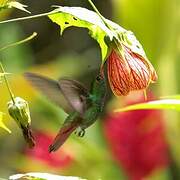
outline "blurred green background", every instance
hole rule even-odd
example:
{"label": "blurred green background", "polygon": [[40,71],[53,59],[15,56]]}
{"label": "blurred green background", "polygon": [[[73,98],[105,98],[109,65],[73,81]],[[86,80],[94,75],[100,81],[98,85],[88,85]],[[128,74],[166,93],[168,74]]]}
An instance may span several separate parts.
{"label": "blurred green background", "polygon": [[[14,23],[0,24],[0,47],[19,40],[27,36],[35,31],[39,34],[35,39],[27,43],[1,52],[0,57],[7,72],[13,73],[9,78],[13,91],[16,96],[20,96],[29,101],[31,113],[33,130],[37,140],[37,147],[32,151],[28,151],[20,131],[14,121],[8,116],[6,104],[10,99],[5,85],[0,84],[0,111],[5,112],[4,121],[8,127],[12,130],[12,134],[9,134],[0,128],[0,176],[6,178],[10,175],[15,173],[36,171],[41,172],[49,172],[57,174],[66,175],[79,176],[90,180],[133,179],[137,180],[145,178],[154,180],[175,179],[180,179],[180,147],[179,143],[180,135],[180,127],[179,114],[171,111],[162,112],[162,116],[150,118],[162,119],[163,129],[167,147],[166,148],[168,161],[160,167],[153,165],[148,172],[143,174],[144,170],[137,170],[142,175],[134,176],[128,171],[136,172],[133,168],[144,166],[134,162],[131,169],[117,158],[117,154],[113,150],[113,143],[107,130],[111,132],[111,128],[107,128],[106,121],[113,108],[135,100],[136,95],[131,95],[127,97],[115,98],[108,88],[108,96],[105,110],[101,118],[91,127],[87,131],[85,137],[79,138],[73,134],[59,151],[51,155],[47,154],[47,148],[61,125],[66,115],[64,112],[50,103],[39,93],[28,84],[23,77],[23,72],[30,71],[40,73],[53,78],[64,77],[68,77],[79,80],[85,83],[87,87],[95,76],[101,62],[101,58],[100,49],[96,41],[89,37],[87,30],[73,27],[66,30],[62,37],[60,36],[59,27],[51,22],[47,17],[40,18]],[[147,56],[154,66],[157,72],[159,78],[156,84],[152,84],[149,91],[153,92],[155,97],[166,96],[180,93],[180,78],[179,74],[180,68],[180,0],[148,0],[144,1],[140,0],[94,0],[94,3],[103,15],[119,24],[125,28],[134,32],[136,36],[143,46]],[[32,1],[25,0],[21,3],[28,5],[28,9],[34,14],[50,11],[52,5],[82,6],[91,9],[87,1],[81,0],[72,0],[50,1],[46,0]],[[18,10],[11,9],[0,11],[0,20],[4,20],[12,18],[26,16],[27,14]],[[129,144],[134,143],[136,147],[136,154],[132,149],[124,159],[131,160],[131,156],[142,155],[146,156],[146,145],[144,145],[144,151],[140,153],[138,148],[139,144],[129,141]],[[127,135],[117,134],[120,139],[127,136],[132,127],[125,126]],[[119,140],[120,149],[124,146]],[[149,119],[147,126],[151,126],[150,121]],[[119,159],[123,159],[123,154],[121,154]],[[118,145],[118,138],[116,142]]]}

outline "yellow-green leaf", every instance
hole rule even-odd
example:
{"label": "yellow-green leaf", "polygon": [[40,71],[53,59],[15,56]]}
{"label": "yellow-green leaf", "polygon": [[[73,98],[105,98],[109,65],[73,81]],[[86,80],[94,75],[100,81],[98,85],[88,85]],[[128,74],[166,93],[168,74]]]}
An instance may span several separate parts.
{"label": "yellow-green leaf", "polygon": [[[48,17],[54,22],[58,24],[61,28],[61,35],[65,29],[71,26],[73,26],[85,28],[89,29],[89,32],[92,37],[99,43],[101,50],[102,58],[103,62],[105,60],[108,53],[108,46],[105,42],[105,37],[108,36],[110,40],[112,40],[114,35],[114,31],[113,33],[104,23],[97,13],[96,13],[85,8],[79,7],[63,7],[59,6],[58,8],[51,12],[54,14],[50,14]],[[123,31],[124,31],[124,29],[117,25],[120,30]],[[111,24],[115,24],[116,23],[111,22]],[[106,20],[109,21],[111,20]]]}
{"label": "yellow-green leaf", "polygon": [[7,5],[9,1],[10,0],[0,0],[0,10],[2,8],[6,8],[4,7],[8,8]]}
{"label": "yellow-green leaf", "polygon": [[20,3],[16,1],[12,1],[8,3],[8,7],[10,8],[14,7],[14,8],[24,11],[28,13],[32,13],[25,8],[28,7],[28,6]]}
{"label": "yellow-green leaf", "polygon": [[116,108],[115,112],[130,111],[132,110],[149,109],[168,109],[180,111],[180,99],[162,99],[160,100],[150,101],[146,103],[141,103],[128,106],[123,108],[117,109]]}
{"label": "yellow-green leaf", "polygon": [[133,32],[127,30],[123,28],[119,25],[103,17],[100,17],[96,12],[80,7],[67,7],[57,6],[55,7],[59,7],[53,11],[52,11],[48,17],[54,22],[58,24],[61,28],[61,36],[65,29],[71,26],[86,28],[88,29],[90,34],[99,44],[101,49],[102,59],[102,63],[104,63],[107,57],[109,52],[111,49],[111,44],[110,42],[114,39],[118,39],[118,43],[123,43],[127,46],[134,52],[146,58],[145,52],[144,51],[141,45],[133,33]]}
{"label": "yellow-green leaf", "polygon": [[14,8],[24,11],[28,13],[29,13],[31,12],[26,9],[27,5],[24,5],[16,1],[8,0],[0,0],[0,10],[3,9]]}
{"label": "yellow-green leaf", "polygon": [[8,132],[11,133],[11,132],[3,122],[2,120],[3,118],[3,114],[4,113],[0,112],[0,127],[4,129]]}

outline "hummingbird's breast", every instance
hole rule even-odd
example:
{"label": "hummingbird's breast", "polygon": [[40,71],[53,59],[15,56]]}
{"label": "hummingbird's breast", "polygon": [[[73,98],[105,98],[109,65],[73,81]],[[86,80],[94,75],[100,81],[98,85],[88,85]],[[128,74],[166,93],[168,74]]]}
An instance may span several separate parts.
{"label": "hummingbird's breast", "polygon": [[80,125],[82,129],[85,129],[92,125],[97,119],[99,115],[101,112],[101,107],[97,106],[92,106],[94,107],[89,108],[85,113],[83,117],[83,120],[81,125]]}

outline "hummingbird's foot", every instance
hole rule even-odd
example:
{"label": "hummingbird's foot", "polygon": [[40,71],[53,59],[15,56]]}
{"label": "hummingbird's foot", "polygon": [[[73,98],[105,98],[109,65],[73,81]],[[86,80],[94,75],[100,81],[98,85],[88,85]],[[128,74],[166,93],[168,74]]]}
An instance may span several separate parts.
{"label": "hummingbird's foot", "polygon": [[80,129],[82,130],[78,132],[78,136],[81,137],[83,137],[85,134],[85,130],[84,129]]}
{"label": "hummingbird's foot", "polygon": [[85,130],[80,128],[76,130],[75,133],[77,135],[80,137],[83,137],[85,134]]}

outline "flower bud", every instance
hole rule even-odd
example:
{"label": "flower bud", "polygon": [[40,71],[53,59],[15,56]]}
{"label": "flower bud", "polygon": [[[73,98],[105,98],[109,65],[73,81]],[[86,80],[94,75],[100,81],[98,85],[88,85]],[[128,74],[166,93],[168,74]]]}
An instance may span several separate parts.
{"label": "flower bud", "polygon": [[13,100],[12,100],[6,104],[8,104],[8,110],[9,114],[16,122],[21,129],[24,137],[26,141],[29,145],[29,147],[33,147],[35,144],[31,129],[30,127],[31,121],[29,107],[27,101],[19,97],[15,97],[13,102]]}

